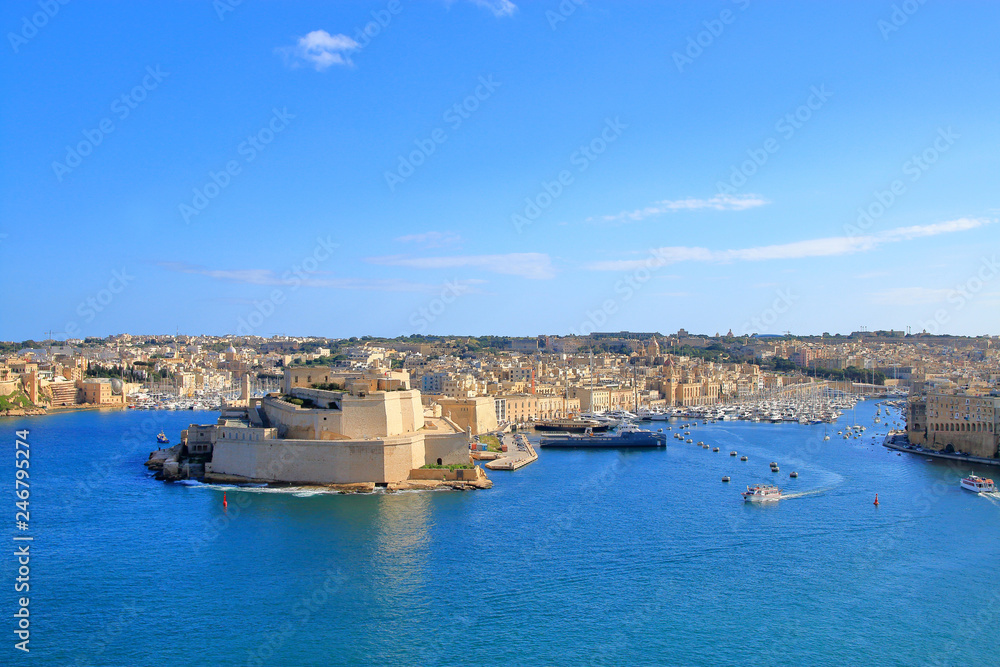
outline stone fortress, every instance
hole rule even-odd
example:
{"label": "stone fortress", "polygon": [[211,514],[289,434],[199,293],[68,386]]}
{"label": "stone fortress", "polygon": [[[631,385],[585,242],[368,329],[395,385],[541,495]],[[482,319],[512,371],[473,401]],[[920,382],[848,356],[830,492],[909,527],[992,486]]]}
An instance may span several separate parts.
{"label": "stone fortress", "polygon": [[[224,408],[216,425],[194,425],[183,431],[181,444],[173,456],[168,452],[162,462],[165,478],[201,477],[210,482],[254,482],[317,485],[343,485],[362,484],[403,488],[441,481],[460,488],[491,485],[479,467],[470,467],[470,434],[441,413],[440,406],[422,407],[420,391],[411,389],[406,371],[337,378],[328,376],[298,377],[300,369],[286,370],[282,390],[257,399],[245,397]],[[455,465],[468,467],[452,470],[423,468],[428,465]]]}

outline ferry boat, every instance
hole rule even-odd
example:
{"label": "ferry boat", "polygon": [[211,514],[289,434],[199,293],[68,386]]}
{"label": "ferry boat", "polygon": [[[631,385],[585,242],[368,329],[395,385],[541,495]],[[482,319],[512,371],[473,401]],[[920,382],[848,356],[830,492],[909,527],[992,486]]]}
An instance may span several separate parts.
{"label": "ferry boat", "polygon": [[575,435],[571,434],[563,435],[543,436],[540,441],[540,447],[576,448],[657,448],[666,446],[666,436],[661,433],[656,433],[639,428],[633,425],[625,424],[614,433],[596,434],[589,429],[582,435]]}
{"label": "ferry boat", "polygon": [[991,493],[996,491],[996,487],[993,480],[988,478],[982,478],[971,473],[969,476],[961,480],[961,488],[975,492],[984,492]]}
{"label": "ferry boat", "polygon": [[169,444],[169,440],[163,430],[156,436],[157,443],[162,444]]}
{"label": "ferry boat", "polygon": [[554,419],[534,422],[533,426],[536,431],[546,431],[585,433],[588,429],[595,432],[608,430],[612,424],[602,423],[596,420],[584,419]]}
{"label": "ferry boat", "polygon": [[782,491],[778,487],[771,485],[761,485],[759,484],[752,487],[748,486],[746,491],[741,494],[746,502],[763,502],[776,501],[781,498]]}

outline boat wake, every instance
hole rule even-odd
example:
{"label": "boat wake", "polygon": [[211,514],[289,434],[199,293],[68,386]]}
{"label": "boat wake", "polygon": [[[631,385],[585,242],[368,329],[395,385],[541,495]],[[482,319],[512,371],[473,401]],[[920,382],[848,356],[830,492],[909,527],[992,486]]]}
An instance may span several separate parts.
{"label": "boat wake", "polygon": [[987,499],[995,505],[1000,506],[1000,492],[997,491],[993,492],[982,492],[978,493],[978,495]]}
{"label": "boat wake", "polygon": [[818,489],[791,493],[782,492],[781,500],[799,498],[809,496],[816,495],[830,491],[840,485],[833,485]]}

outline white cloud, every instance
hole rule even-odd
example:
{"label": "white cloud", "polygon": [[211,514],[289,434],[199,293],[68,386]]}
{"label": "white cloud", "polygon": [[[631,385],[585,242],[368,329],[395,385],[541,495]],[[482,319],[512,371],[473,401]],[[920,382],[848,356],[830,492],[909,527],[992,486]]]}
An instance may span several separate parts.
{"label": "white cloud", "polygon": [[677,200],[662,200],[644,208],[631,211],[623,211],[615,215],[609,215],[588,218],[587,221],[617,222],[632,222],[655,216],[677,211],[707,209],[723,211],[740,211],[765,205],[771,202],[757,194],[736,195],[720,194],[707,199],[688,198]]}
{"label": "white cloud", "polygon": [[546,279],[553,278],[555,273],[548,255],[543,253],[510,253],[494,255],[476,255],[441,257],[413,257],[397,256],[374,257],[366,259],[371,263],[388,266],[397,266],[416,269],[442,269],[472,267],[489,272],[518,276],[531,279]]}
{"label": "white cloud", "polygon": [[684,261],[727,263],[737,261],[762,261],[778,259],[795,259],[846,255],[873,250],[880,245],[978,228],[996,221],[992,220],[964,218],[951,221],[927,225],[896,228],[874,235],[850,237],[832,237],[741,249],[715,250],[699,247],[663,247],[650,250],[651,257],[634,260],[597,261],[589,264],[584,268],[601,271],[629,271],[648,266],[651,261],[669,264]]}
{"label": "white cloud", "polygon": [[360,48],[359,44],[349,37],[342,34],[331,35],[324,30],[315,30],[298,39],[294,46],[279,48],[275,50],[283,55],[287,64],[292,67],[296,67],[304,63],[312,66],[318,71],[322,71],[334,64],[347,66],[354,65],[347,52]]}
{"label": "white cloud", "polygon": [[470,0],[476,5],[487,9],[498,17],[510,16],[517,12],[517,6],[509,0]]}
{"label": "white cloud", "polygon": [[422,233],[406,235],[395,238],[395,241],[403,243],[413,243],[421,245],[428,248],[434,248],[457,244],[461,241],[461,236],[453,232],[447,232],[430,231]]}
{"label": "white cloud", "polygon": [[994,220],[962,218],[955,220],[919,226],[902,227],[887,231],[882,235],[888,240],[905,240],[972,229],[980,227],[994,222]]}
{"label": "white cloud", "polygon": [[[170,271],[203,276],[217,280],[235,283],[266,286],[297,286],[318,288],[416,292],[440,290],[440,285],[427,284],[395,279],[372,279],[325,277],[331,274],[324,272],[307,273],[305,278],[290,272],[280,275],[268,269],[219,270],[181,262],[159,262],[160,266]],[[454,281],[467,285],[480,284],[485,281],[472,279],[463,281]]]}

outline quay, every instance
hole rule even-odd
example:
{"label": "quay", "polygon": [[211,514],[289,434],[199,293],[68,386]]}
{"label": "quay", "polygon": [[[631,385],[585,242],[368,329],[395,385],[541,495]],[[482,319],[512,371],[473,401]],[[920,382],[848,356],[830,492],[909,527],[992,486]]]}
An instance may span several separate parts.
{"label": "quay", "polygon": [[884,447],[902,452],[933,458],[952,460],[983,465],[1000,466],[1000,459],[973,456],[923,449],[909,444],[906,433],[901,431],[889,431],[883,443]]}
{"label": "quay", "polygon": [[507,455],[484,464],[487,469],[494,470],[516,470],[537,460],[538,456],[531,444],[523,434],[503,434],[503,442],[507,447]]}

